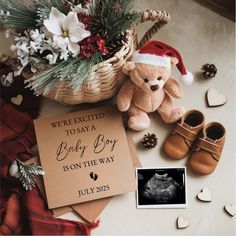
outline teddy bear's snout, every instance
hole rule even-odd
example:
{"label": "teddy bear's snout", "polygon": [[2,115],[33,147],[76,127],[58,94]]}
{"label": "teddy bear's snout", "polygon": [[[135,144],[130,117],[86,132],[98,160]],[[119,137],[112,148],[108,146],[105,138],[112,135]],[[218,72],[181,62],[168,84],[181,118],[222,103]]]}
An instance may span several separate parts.
{"label": "teddy bear's snout", "polygon": [[156,91],[159,87],[159,85],[157,84],[155,85],[150,86],[150,87],[152,91]]}

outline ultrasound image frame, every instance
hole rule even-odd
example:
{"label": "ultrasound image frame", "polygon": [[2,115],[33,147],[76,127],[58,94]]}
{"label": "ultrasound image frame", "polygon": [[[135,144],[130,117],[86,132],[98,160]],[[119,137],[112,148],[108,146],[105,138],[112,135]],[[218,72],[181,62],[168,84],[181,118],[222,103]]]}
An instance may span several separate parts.
{"label": "ultrasound image frame", "polygon": [[136,192],[137,208],[187,208],[187,188],[186,167],[159,167],[157,168],[136,168],[136,178],[137,190]]}

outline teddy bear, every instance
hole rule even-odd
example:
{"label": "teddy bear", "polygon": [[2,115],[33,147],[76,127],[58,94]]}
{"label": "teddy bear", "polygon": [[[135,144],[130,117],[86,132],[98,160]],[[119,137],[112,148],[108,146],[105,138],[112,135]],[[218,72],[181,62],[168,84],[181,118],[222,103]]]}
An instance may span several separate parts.
{"label": "teddy bear", "polygon": [[193,80],[192,74],[186,70],[180,53],[172,47],[162,42],[154,40],[149,42],[145,45],[137,52],[135,52],[130,61],[125,64],[122,69],[124,73],[130,77],[130,79],[126,80],[118,93],[117,100],[118,109],[122,112],[128,112],[129,119],[128,121],[128,125],[132,130],[140,131],[148,128],[150,124],[150,120],[147,113],[158,112],[165,123],[173,123],[180,119],[185,112],[184,106],[173,107],[171,97],[176,98],[181,98],[183,95],[180,83],[171,76],[171,67],[175,65],[182,74],[182,80],[187,84],[191,84]]}

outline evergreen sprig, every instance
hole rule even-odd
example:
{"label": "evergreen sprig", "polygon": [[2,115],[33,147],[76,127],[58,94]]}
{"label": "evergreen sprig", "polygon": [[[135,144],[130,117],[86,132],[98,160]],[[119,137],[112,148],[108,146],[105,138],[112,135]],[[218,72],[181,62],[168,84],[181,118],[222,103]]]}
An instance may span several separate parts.
{"label": "evergreen sprig", "polygon": [[[61,81],[62,83],[70,79],[73,92],[77,92],[82,84],[84,83],[89,76],[91,70],[93,66],[102,61],[102,57],[101,57],[100,53],[95,53],[92,58],[83,59],[77,58],[70,58],[66,61],[61,61],[54,65],[50,68],[34,76],[25,82],[29,83],[27,86],[34,90],[36,95],[44,94],[44,95],[48,94],[57,81]],[[58,93],[60,92],[58,89]]]}
{"label": "evergreen sprig", "polygon": [[0,0],[0,10],[1,8],[0,17],[0,24],[5,27],[16,28],[23,28],[32,29],[42,25],[44,20],[48,18],[52,7],[54,7],[65,14],[68,12],[63,2],[63,0],[34,0],[32,5],[27,5],[25,1],[23,0]]}
{"label": "evergreen sprig", "polygon": [[91,24],[91,32],[94,34],[98,34],[104,38],[108,42],[118,35],[134,27],[138,23],[140,22],[140,14],[133,10],[131,10],[133,6],[134,0],[95,0],[90,10],[93,16],[93,20]]}
{"label": "evergreen sprig", "polygon": [[81,84],[86,81],[89,76],[91,72],[92,67],[102,61],[102,55],[98,52],[91,57],[92,58],[88,58],[81,60],[80,60],[79,64],[74,65],[74,72],[71,77],[72,81],[71,82],[73,91],[76,93],[80,88]]}
{"label": "evergreen sprig", "polygon": [[61,81],[65,79],[64,77],[59,78],[60,74],[63,70],[65,68],[70,65],[72,59],[68,59],[67,61],[61,61],[55,64],[50,68],[42,71],[30,78],[31,79],[26,80],[26,83],[30,83],[25,87],[28,87],[35,91],[35,94],[38,95],[44,94],[44,95],[48,94],[50,90],[56,82],[56,81],[61,80]]}
{"label": "evergreen sprig", "polygon": [[39,26],[43,25],[43,21],[49,18],[50,12],[51,12],[51,8],[54,7],[58,9],[61,12],[65,14],[69,13],[68,12],[68,8],[67,10],[64,4],[63,1],[64,0],[35,0],[33,1],[34,7],[36,10],[37,8],[37,12],[38,20],[37,21]]}
{"label": "evergreen sprig", "polygon": [[25,28],[32,29],[36,27],[37,23],[37,16],[36,9],[32,6],[28,6],[25,2],[24,0],[0,0],[0,25],[5,27],[14,28]]}

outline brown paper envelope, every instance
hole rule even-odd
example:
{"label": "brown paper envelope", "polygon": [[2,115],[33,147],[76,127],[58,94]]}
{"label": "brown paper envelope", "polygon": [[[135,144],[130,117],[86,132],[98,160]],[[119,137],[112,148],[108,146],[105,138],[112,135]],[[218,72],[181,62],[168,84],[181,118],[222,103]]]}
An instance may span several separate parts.
{"label": "brown paper envelope", "polygon": [[[52,209],[54,217],[55,216],[56,217],[72,211],[73,210],[89,222],[94,222],[112,198],[113,197],[109,197],[105,198],[92,201],[76,204],[74,205],[61,207]],[[137,154],[135,148],[134,143],[130,134],[127,134],[127,138],[130,150],[132,160],[134,167],[134,169],[142,166],[137,156]],[[46,198],[45,191],[43,183],[43,180],[41,176],[36,176],[36,182],[39,189],[45,200]],[[39,164],[38,157],[33,158],[26,162],[28,163],[35,163]]]}
{"label": "brown paper envelope", "polygon": [[[40,157],[40,162],[46,173],[43,177],[47,200],[49,209],[56,208],[109,197],[128,192],[136,191],[136,185],[135,176],[133,173],[133,164],[130,155],[128,143],[121,115],[116,106],[113,105],[70,113],[51,117],[38,119],[34,120],[35,129]],[[112,174],[119,176],[119,178],[111,178]],[[60,194],[62,190],[67,194]],[[84,181],[73,181],[76,180],[82,179]]]}
{"label": "brown paper envelope", "polygon": [[[106,206],[112,198],[113,197],[107,197],[109,198],[105,198],[87,202],[73,205],[70,207],[75,211],[81,216],[85,219],[90,222],[94,222],[101,213]],[[127,137],[128,142],[131,154],[132,162],[133,160],[134,169],[142,166],[137,156],[135,148],[131,135],[128,134]]]}

